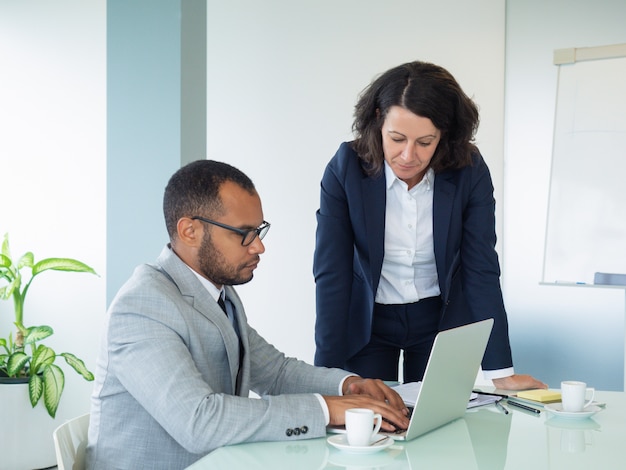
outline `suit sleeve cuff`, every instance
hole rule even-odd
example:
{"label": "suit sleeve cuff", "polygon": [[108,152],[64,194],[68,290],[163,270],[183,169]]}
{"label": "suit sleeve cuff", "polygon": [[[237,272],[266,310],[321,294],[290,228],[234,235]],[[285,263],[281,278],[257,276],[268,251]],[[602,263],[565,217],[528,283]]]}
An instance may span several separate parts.
{"label": "suit sleeve cuff", "polygon": [[338,395],[341,396],[343,395],[343,386],[346,379],[350,377],[354,377],[357,376],[358,378],[358,375],[354,374],[349,374],[344,377],[339,384],[339,386]]}
{"label": "suit sleeve cuff", "polygon": [[325,420],[325,425],[328,425],[330,422],[330,416],[328,407],[325,400],[323,398],[321,394],[315,393],[314,395],[318,400],[324,414]]}
{"label": "suit sleeve cuff", "polygon": [[491,380],[510,376],[514,374],[514,370],[513,366],[508,368],[491,370],[483,370],[483,377],[488,380]]}
{"label": "suit sleeve cuff", "polygon": [[[330,422],[330,415],[328,407],[324,399],[321,394],[316,393],[314,394],[319,402],[325,417],[325,423],[327,426]],[[356,374],[349,374],[344,377],[339,384],[338,396],[342,396],[343,385],[345,381],[348,377],[356,376]]]}

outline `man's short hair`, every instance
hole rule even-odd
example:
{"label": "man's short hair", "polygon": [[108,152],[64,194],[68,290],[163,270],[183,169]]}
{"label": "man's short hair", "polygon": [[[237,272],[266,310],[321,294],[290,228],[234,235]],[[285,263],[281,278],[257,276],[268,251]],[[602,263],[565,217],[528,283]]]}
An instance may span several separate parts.
{"label": "man's short hair", "polygon": [[166,227],[171,241],[177,236],[177,222],[183,217],[201,216],[209,218],[215,218],[223,213],[223,206],[219,194],[220,186],[227,181],[231,181],[247,191],[251,194],[255,192],[255,187],[251,179],[238,169],[226,163],[210,160],[198,160],[182,167],[171,177],[165,189],[163,201],[163,208]]}

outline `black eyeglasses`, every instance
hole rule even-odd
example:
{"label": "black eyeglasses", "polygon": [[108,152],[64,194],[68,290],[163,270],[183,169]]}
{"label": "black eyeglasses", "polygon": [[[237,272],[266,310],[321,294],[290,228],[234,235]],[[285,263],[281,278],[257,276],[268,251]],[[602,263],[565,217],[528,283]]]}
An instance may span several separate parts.
{"label": "black eyeglasses", "polygon": [[218,222],[199,216],[194,216],[190,218],[193,220],[199,220],[237,233],[242,236],[242,246],[248,246],[254,241],[257,236],[262,240],[269,230],[271,224],[265,220],[258,228],[250,230],[245,230],[234,227]]}

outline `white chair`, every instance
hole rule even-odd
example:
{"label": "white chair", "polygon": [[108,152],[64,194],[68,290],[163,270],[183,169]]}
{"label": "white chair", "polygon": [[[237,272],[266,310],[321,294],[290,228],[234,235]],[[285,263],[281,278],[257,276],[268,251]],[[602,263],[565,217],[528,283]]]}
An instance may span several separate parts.
{"label": "white chair", "polygon": [[87,444],[87,437],[90,414],[88,413],[72,419],[64,423],[54,430],[53,435],[58,470],[84,470],[85,466],[85,452]]}

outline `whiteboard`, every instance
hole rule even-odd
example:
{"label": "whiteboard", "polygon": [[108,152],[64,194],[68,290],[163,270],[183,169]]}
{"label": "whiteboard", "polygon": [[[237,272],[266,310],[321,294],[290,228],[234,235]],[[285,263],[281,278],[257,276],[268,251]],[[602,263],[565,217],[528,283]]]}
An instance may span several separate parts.
{"label": "whiteboard", "polygon": [[553,147],[542,281],[548,283],[561,281],[593,284],[594,272],[626,273],[626,57],[610,57],[559,64]]}

